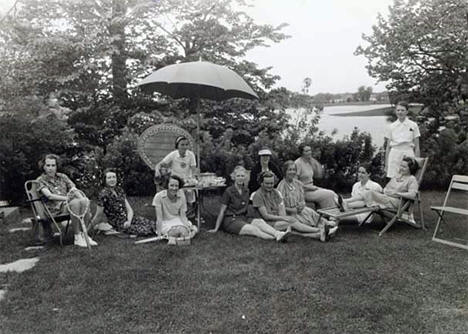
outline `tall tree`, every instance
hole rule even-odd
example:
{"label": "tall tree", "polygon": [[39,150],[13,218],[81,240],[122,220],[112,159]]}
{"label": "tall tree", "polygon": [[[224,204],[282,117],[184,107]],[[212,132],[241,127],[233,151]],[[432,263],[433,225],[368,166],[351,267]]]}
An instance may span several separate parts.
{"label": "tall tree", "polygon": [[404,98],[414,102],[423,102],[424,107],[417,117],[421,131],[422,154],[436,157],[431,165],[428,178],[440,180],[442,184],[448,180],[453,173],[463,173],[467,171],[458,169],[455,157],[447,152],[447,146],[455,150],[463,142],[467,143],[468,121],[468,2],[464,0],[395,0],[390,9],[388,18],[379,15],[371,35],[362,35],[366,46],[359,46],[354,54],[365,56],[368,61],[367,68],[370,75],[387,83],[391,99]]}
{"label": "tall tree", "polygon": [[457,94],[453,90],[459,86],[458,81],[462,80],[468,66],[468,2],[464,0],[396,0],[390,8],[389,17],[385,18],[380,14],[377,19],[377,24],[373,26],[373,34],[362,36],[367,45],[358,47],[355,54],[365,56],[368,61],[367,68],[370,75],[384,82],[388,82],[387,86],[389,90],[412,93],[418,100],[426,104],[440,104],[453,98]]}

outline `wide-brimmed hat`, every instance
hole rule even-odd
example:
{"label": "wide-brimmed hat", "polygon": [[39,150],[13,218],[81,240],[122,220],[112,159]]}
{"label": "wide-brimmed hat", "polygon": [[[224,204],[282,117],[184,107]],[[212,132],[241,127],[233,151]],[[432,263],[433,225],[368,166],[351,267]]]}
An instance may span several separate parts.
{"label": "wide-brimmed hat", "polygon": [[272,153],[269,149],[265,148],[266,149],[261,149],[258,153],[259,156],[266,155],[271,156],[272,154]]}

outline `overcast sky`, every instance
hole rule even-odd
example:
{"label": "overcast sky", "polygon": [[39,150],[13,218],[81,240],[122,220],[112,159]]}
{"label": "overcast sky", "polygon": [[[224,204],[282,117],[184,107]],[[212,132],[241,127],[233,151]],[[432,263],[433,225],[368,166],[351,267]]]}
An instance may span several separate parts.
{"label": "overcast sky", "polygon": [[[372,25],[376,23],[377,13],[388,15],[388,6],[392,4],[394,0],[249,0],[254,6],[246,11],[259,23],[277,25],[284,23],[290,24],[283,31],[292,37],[268,48],[258,48],[250,52],[247,58],[263,67],[273,66],[273,73],[279,75],[281,79],[277,86],[283,86],[294,91],[300,91],[303,85],[303,79],[309,77],[313,80],[310,89],[311,94],[322,92],[338,93],[343,92],[355,92],[360,85],[372,86],[374,91],[386,90],[383,82],[376,85],[376,80],[368,76],[365,66],[367,60],[361,56],[354,56],[353,51],[363,42],[361,37],[362,33],[370,34]],[[15,0],[0,0],[0,16],[2,17]]]}
{"label": "overcast sky", "polygon": [[383,83],[376,84],[376,80],[368,76],[365,66],[367,60],[361,56],[354,56],[353,53],[358,45],[362,44],[362,33],[370,34],[372,25],[376,23],[377,13],[388,16],[388,6],[392,4],[394,0],[252,0],[254,7],[247,12],[259,23],[278,25],[284,22],[290,25],[283,31],[292,37],[268,48],[261,48],[251,51],[248,55],[248,59],[262,66],[273,66],[273,73],[280,75],[282,80],[278,84],[294,91],[301,91],[304,77],[309,77],[313,80],[309,93],[328,92],[332,93],[347,92],[355,92],[360,85],[372,86],[374,91],[381,91],[386,89]]}

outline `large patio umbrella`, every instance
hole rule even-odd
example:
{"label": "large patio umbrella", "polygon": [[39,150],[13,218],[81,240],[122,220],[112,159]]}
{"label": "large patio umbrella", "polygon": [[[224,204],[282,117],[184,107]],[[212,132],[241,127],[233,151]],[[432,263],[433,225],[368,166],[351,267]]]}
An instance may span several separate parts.
{"label": "large patio umbrella", "polygon": [[154,72],[139,82],[137,86],[146,91],[157,92],[176,98],[190,98],[194,99],[197,113],[197,159],[198,167],[200,167],[199,136],[200,118],[199,104],[200,98],[204,98],[219,101],[231,98],[237,97],[249,99],[258,99],[257,95],[243,79],[236,73],[226,67],[203,61],[180,63],[166,66]]}

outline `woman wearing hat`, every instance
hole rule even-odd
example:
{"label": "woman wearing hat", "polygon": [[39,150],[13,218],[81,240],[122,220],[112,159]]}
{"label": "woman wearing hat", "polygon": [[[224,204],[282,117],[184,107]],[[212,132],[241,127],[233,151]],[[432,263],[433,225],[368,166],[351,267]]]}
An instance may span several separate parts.
{"label": "woman wearing hat", "polygon": [[259,159],[259,163],[252,168],[250,176],[249,186],[250,194],[257,190],[260,186],[258,178],[261,173],[268,171],[270,171],[274,173],[276,177],[276,180],[281,180],[283,176],[280,168],[274,163],[271,160],[272,153],[270,149],[266,148],[262,148],[258,153]]}

